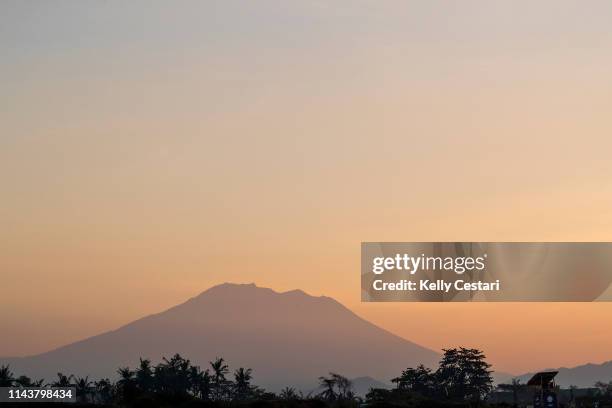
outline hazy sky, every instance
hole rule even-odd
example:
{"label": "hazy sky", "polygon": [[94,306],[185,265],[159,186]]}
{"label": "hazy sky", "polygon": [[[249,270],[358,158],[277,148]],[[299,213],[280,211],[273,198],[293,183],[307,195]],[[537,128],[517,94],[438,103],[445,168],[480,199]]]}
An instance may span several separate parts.
{"label": "hazy sky", "polygon": [[252,282],[280,290],[300,288],[312,294],[333,296],[366,318],[398,334],[432,348],[466,345],[482,347],[498,369],[513,372],[612,359],[612,304],[360,304],[359,257],[360,241],[611,240],[612,226],[612,24],[612,2],[606,1],[350,1],[74,1],[3,1],[0,7],[0,296],[1,356],[40,352],[111,328],[179,303],[221,281]]}

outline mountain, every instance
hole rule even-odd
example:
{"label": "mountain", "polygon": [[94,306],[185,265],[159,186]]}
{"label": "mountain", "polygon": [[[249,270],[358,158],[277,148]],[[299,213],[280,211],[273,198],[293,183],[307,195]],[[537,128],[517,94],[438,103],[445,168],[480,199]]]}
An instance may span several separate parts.
{"label": "mountain", "polygon": [[[574,385],[582,388],[591,387],[598,381],[602,381],[606,382],[612,381],[612,360],[601,364],[587,364],[578,366],[571,368],[566,368],[546,369],[541,371],[558,371],[555,381],[562,387],[565,388]],[[522,382],[527,382],[534,373],[529,373],[519,376],[519,378]]]}
{"label": "mountain", "polygon": [[607,302],[612,301],[612,285],[611,283],[608,287],[595,301],[605,301]]}
{"label": "mountain", "polygon": [[253,368],[255,383],[271,390],[278,390],[286,385],[305,390],[316,388],[317,377],[333,371],[352,378],[366,375],[389,380],[407,367],[421,363],[433,367],[440,358],[436,352],[399,337],[364,320],[330,297],[315,297],[298,290],[280,293],[250,284],[231,284],[225,283],[211,288],[196,297],[163,312],[142,318],[115,330],[82,340],[39,355],[19,358],[0,359],[0,364],[10,364],[13,372],[49,380],[55,377],[57,372],[68,373],[96,378],[106,377],[115,378],[118,366],[135,367],[140,356],[156,362],[177,352],[205,368],[217,355],[227,360],[232,370],[242,366]]}

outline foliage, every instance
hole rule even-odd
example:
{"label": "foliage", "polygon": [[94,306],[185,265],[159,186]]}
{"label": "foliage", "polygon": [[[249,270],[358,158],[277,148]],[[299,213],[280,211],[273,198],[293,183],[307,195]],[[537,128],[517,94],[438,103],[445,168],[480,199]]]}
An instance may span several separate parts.
{"label": "foliage", "polygon": [[[397,386],[393,389],[370,389],[364,402],[354,394],[351,381],[346,377],[333,372],[319,378],[320,392],[306,395],[294,388],[286,387],[277,395],[254,385],[254,374],[252,368],[240,367],[232,371],[225,360],[219,357],[209,362],[209,366],[203,369],[177,354],[154,365],[150,360],[141,358],[136,368],[121,367],[117,370],[118,378],[116,383],[107,378],[95,381],[87,377],[77,377],[60,373],[47,386],[76,387],[78,403],[74,406],[140,407],[279,408],[381,408],[385,407],[408,408],[432,407],[467,408],[477,406],[512,406],[507,402],[496,405],[484,403],[491,390],[492,381],[490,367],[481,350],[466,348],[446,349],[436,371],[422,365],[405,369],[399,376],[390,380]],[[597,402],[601,408],[612,408],[612,383],[596,383],[592,394],[576,396],[575,403],[590,406]],[[14,386],[18,387],[45,386],[43,380],[33,380],[25,376],[16,377],[9,366],[0,366],[0,386]],[[511,384],[500,384],[497,389],[513,393],[513,406],[517,406],[518,398],[527,386],[514,379]]]}
{"label": "foliage", "polygon": [[397,405],[404,406],[433,406],[445,401],[446,406],[450,404],[469,404],[478,405],[492,389],[492,380],[490,366],[485,360],[485,356],[479,349],[460,348],[446,349],[436,372],[422,365],[404,370],[400,376],[390,380],[397,385],[395,390],[373,390],[366,396],[368,403]]}
{"label": "foliage", "polygon": [[8,387],[12,386],[15,380],[14,375],[10,370],[10,367],[7,365],[4,365],[0,366],[0,387]]}
{"label": "foliage", "polygon": [[335,401],[337,400],[342,401],[351,400],[354,398],[354,394],[352,390],[352,384],[350,380],[343,376],[336,373],[330,372],[328,377],[323,376],[319,377],[319,384],[323,391],[317,395],[318,397],[326,401]]}
{"label": "foliage", "polygon": [[437,390],[437,379],[435,374],[428,368],[421,364],[415,368],[408,368],[402,372],[401,376],[393,379],[391,381],[396,384],[398,389],[404,391],[412,391],[425,396],[432,396]]}
{"label": "foliage", "polygon": [[445,396],[451,399],[460,400],[480,401],[491,391],[493,381],[491,376],[490,365],[485,361],[485,357],[482,351],[475,349],[461,348],[457,349],[445,349],[443,358],[440,362],[439,367],[436,373],[436,378],[438,385]]}
{"label": "foliage", "polygon": [[595,385],[595,386],[603,396],[611,397],[612,399],[612,380],[607,383],[600,381],[598,381]]}

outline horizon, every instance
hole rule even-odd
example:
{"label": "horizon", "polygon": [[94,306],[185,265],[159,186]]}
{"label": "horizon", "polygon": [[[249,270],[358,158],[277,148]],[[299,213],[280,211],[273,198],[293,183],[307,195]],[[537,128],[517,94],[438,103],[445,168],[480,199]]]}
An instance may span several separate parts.
{"label": "horizon", "polygon": [[[359,317],[387,331],[391,334],[399,337],[410,342],[414,342],[414,340],[410,339],[379,326],[360,315],[356,312],[333,297],[324,295],[313,295],[299,288],[284,290],[276,290],[275,288],[260,286],[255,282],[239,282],[225,281],[213,285],[201,291],[197,294],[183,301],[163,310],[151,312],[119,326],[82,338],[76,339],[60,346],[33,354],[17,356],[0,355],[0,358],[31,357],[53,351],[97,336],[123,328],[138,320],[166,312],[176,307],[184,304],[207,293],[213,289],[225,286],[251,287],[258,289],[270,290],[276,295],[281,295],[299,292],[310,298],[317,299],[326,298],[331,299],[337,302]],[[611,359],[600,361],[590,361],[567,367],[562,365],[546,367],[541,367],[537,369],[518,372],[508,372],[497,369],[494,364],[492,368],[495,373],[516,377],[523,376],[536,372],[543,371],[565,369],[593,365],[601,365],[612,361]],[[460,344],[450,344],[439,349],[433,348],[426,344],[417,343],[418,345],[431,350],[437,353],[441,356],[444,349],[465,346]],[[379,381],[388,381],[389,379],[374,378],[365,373],[355,378],[367,377]],[[162,356],[157,356],[152,361],[161,361]],[[137,356],[148,358],[151,356]],[[486,356],[487,351],[483,350]]]}

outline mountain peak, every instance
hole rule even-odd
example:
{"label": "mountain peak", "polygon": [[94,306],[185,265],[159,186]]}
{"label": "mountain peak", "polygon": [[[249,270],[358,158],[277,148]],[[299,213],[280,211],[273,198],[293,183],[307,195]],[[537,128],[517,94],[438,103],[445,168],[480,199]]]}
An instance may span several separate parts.
{"label": "mountain peak", "polygon": [[228,290],[235,289],[239,290],[244,289],[263,289],[259,287],[254,283],[239,283],[229,282],[225,282],[213,286],[209,288],[202,293],[219,290]]}
{"label": "mountain peak", "polygon": [[255,283],[243,283],[225,282],[213,286],[205,290],[195,297],[195,299],[205,297],[211,295],[227,295],[231,294],[233,295],[258,292],[267,292],[271,293],[275,292],[271,289],[257,286]]}
{"label": "mountain peak", "polygon": [[290,297],[294,296],[314,299],[318,299],[333,300],[333,299],[326,296],[313,296],[300,289],[294,289],[282,292],[266,287],[259,286],[254,283],[243,283],[225,282],[211,287],[197,295],[196,298],[204,297],[208,295],[216,294],[227,295],[235,295],[252,293],[256,293],[272,295],[286,296]]}

